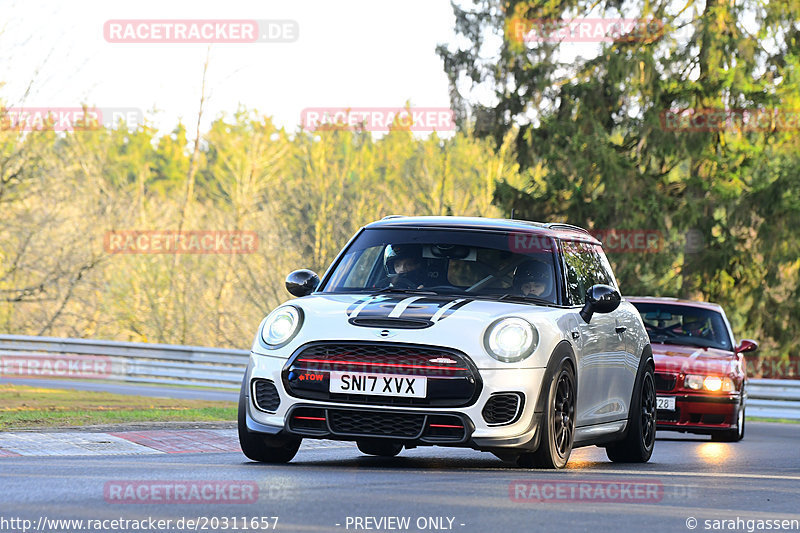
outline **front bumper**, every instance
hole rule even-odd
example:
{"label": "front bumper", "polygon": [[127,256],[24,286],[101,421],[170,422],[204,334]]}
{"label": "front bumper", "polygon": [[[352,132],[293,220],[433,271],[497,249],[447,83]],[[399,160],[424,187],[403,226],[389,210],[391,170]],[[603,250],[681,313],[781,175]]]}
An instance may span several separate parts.
{"label": "front bumper", "polygon": [[658,392],[658,396],[674,396],[676,400],[676,411],[661,410],[657,411],[657,428],[661,430],[670,430],[703,434],[709,434],[722,430],[728,430],[737,427],[737,417],[739,408],[742,403],[742,397],[740,393],[722,396],[706,394],[694,394]]}
{"label": "front bumper", "polygon": [[[252,353],[245,376],[246,414],[247,427],[250,431],[264,433],[287,433],[309,438],[321,438],[339,440],[355,440],[361,438],[384,438],[402,442],[408,446],[425,445],[440,445],[470,447],[479,449],[508,448],[532,449],[537,444],[540,414],[534,412],[544,375],[545,369],[477,369],[481,382],[480,393],[465,406],[396,406],[377,403],[319,400],[295,397],[287,391],[284,381],[288,359]],[[492,397],[501,393],[517,393],[521,400],[518,410],[510,423],[492,424],[486,421],[485,407]],[[271,381],[274,386],[274,398],[269,411],[255,401],[257,380]],[[393,426],[403,427],[405,431],[391,432]],[[368,428],[363,432],[357,429],[362,422]]]}

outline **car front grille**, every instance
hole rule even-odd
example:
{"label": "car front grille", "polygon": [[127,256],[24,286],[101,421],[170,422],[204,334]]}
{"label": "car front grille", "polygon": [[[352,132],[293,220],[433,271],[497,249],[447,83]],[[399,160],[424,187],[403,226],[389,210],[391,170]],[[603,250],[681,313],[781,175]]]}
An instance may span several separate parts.
{"label": "car front grille", "polygon": [[657,372],[655,375],[655,384],[657,392],[668,392],[672,391],[675,387],[677,380],[677,375],[669,373],[664,373]]}
{"label": "car front grille", "polygon": [[328,418],[331,428],[335,433],[343,435],[364,435],[390,437],[415,438],[421,434],[425,421],[425,415],[415,415],[411,414],[329,409]]}
{"label": "car front grille", "polygon": [[517,420],[521,411],[522,398],[520,393],[495,393],[489,398],[482,411],[482,415],[487,424],[492,425],[500,425],[509,424]]}
{"label": "car front grille", "polygon": [[[318,342],[301,347],[290,359],[283,371],[283,382],[288,393],[298,398],[347,403],[361,403],[374,405],[407,406],[459,407],[470,405],[476,401],[482,386],[478,370],[466,355],[455,350],[434,347],[383,342]],[[409,377],[424,376],[427,382],[427,397],[384,396],[352,393],[330,392],[330,372],[386,374]]]}
{"label": "car front grille", "polygon": [[280,398],[276,387],[272,380],[257,379],[253,381],[254,400],[257,408],[264,411],[276,412],[280,404]]}
{"label": "car front grille", "polygon": [[680,421],[681,416],[680,411],[680,407],[673,411],[669,410],[658,410],[656,418],[657,422],[676,422]]}
{"label": "car front grille", "polygon": [[431,444],[464,443],[474,428],[467,417],[454,413],[445,413],[403,412],[349,408],[334,408],[304,405],[295,405],[288,414],[288,431],[304,437],[319,438],[333,438],[345,440],[357,440],[361,438],[381,438],[411,440]]}

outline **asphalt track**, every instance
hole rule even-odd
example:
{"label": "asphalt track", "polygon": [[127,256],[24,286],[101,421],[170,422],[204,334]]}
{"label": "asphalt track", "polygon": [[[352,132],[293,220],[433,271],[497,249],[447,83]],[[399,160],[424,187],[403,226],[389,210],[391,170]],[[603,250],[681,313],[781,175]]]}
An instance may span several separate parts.
{"label": "asphalt track", "polygon": [[[243,528],[243,518],[278,517],[276,531],[455,531],[459,532],[614,531],[761,531],[800,530],[800,425],[748,422],[746,439],[739,443],[712,443],[705,437],[660,432],[652,462],[642,465],[621,465],[608,462],[602,449],[592,447],[575,450],[567,469],[559,472],[513,469],[487,453],[447,448],[417,448],[390,459],[363,456],[352,444],[327,441],[306,441],[295,459],[288,465],[266,465],[249,462],[239,452],[101,456],[0,457],[0,531],[22,531],[23,522],[10,523],[11,518],[31,520],[28,531],[83,531],[98,531],[85,521],[80,528],[50,523],[54,519],[113,520],[172,520],[172,524],[137,523],[148,531],[272,531],[274,518]],[[179,487],[218,487],[195,503],[164,495]],[[148,489],[125,497],[111,492],[131,485]],[[107,521],[99,531],[132,530]],[[247,497],[222,489],[244,486]]]}

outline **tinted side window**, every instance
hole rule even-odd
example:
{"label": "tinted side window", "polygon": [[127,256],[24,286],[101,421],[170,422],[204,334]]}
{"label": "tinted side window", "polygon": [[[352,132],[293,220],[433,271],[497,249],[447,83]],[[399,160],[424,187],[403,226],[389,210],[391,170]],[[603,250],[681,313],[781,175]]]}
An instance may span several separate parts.
{"label": "tinted side window", "polygon": [[567,241],[563,241],[562,246],[566,268],[566,275],[567,295],[568,303],[572,305],[580,305],[584,303],[586,291],[593,283],[594,277],[592,270],[592,263],[590,259],[590,250],[591,246],[583,243]]}
{"label": "tinted side window", "polygon": [[585,301],[586,291],[594,284],[605,284],[617,288],[611,268],[600,246],[585,243],[565,241],[563,243],[564,256],[566,267],[567,297],[571,305],[582,305]]}
{"label": "tinted side window", "polygon": [[600,283],[604,283],[613,287],[618,290],[619,290],[611,267],[605,254],[600,246],[594,246],[594,253],[597,263],[597,270],[600,275],[605,281],[599,281]]}

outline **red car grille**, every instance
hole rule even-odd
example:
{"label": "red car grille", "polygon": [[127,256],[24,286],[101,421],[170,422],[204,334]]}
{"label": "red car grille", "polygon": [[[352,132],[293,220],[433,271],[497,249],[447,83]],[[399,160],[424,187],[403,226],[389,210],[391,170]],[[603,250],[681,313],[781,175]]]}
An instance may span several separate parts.
{"label": "red car grille", "polygon": [[677,374],[655,372],[655,384],[657,392],[668,392],[672,391],[675,387],[677,382]]}

